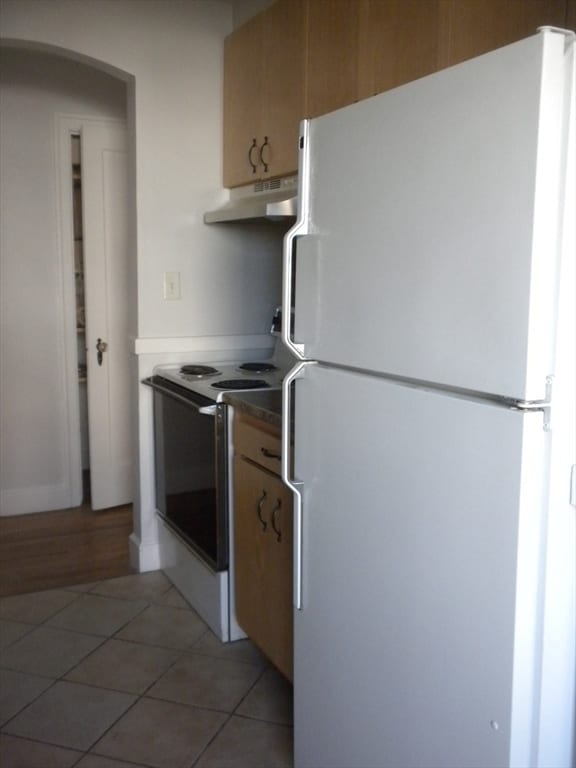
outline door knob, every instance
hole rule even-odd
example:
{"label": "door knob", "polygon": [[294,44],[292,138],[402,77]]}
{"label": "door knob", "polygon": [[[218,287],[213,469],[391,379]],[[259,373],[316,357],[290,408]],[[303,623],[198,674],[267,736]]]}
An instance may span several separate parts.
{"label": "door knob", "polygon": [[101,366],[103,361],[103,353],[106,351],[108,344],[99,337],[96,344],[97,356],[97,361],[99,366]]}

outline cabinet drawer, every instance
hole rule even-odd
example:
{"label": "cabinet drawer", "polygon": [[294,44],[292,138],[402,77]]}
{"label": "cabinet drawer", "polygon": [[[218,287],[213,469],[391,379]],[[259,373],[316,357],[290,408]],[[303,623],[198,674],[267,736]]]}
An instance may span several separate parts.
{"label": "cabinet drawer", "polygon": [[253,420],[248,417],[243,416],[235,419],[234,428],[234,446],[236,454],[241,455],[255,462],[261,466],[275,473],[280,475],[281,463],[281,438],[278,430],[261,421]]}

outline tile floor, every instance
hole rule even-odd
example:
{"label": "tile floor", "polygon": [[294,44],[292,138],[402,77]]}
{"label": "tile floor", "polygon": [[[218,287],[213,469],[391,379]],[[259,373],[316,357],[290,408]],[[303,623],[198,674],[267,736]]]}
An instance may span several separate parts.
{"label": "tile floor", "polygon": [[5,768],[265,768],[290,768],[292,764],[292,688],[248,640],[222,645],[161,572],[125,576],[92,584],[0,598],[0,765]]}

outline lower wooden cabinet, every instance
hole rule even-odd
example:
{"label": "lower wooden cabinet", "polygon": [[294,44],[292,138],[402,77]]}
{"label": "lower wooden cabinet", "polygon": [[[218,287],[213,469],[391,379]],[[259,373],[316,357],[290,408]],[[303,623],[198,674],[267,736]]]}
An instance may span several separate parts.
{"label": "lower wooden cabinet", "polygon": [[[234,569],[236,616],[241,627],[277,668],[291,681],[293,676],[293,623],[292,582],[293,541],[292,528],[292,495],[279,476],[237,452],[242,443],[241,439],[237,441],[234,462]],[[270,452],[270,433],[263,432],[265,454]],[[235,435],[242,432],[242,424],[235,421]],[[254,426],[247,426],[251,433],[255,432]],[[249,438],[253,444],[253,433]]]}

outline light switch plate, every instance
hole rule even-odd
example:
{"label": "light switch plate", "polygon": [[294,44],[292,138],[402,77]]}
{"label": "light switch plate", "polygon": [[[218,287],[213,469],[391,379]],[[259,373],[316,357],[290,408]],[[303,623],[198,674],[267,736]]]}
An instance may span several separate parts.
{"label": "light switch plate", "polygon": [[181,300],[181,295],[180,272],[165,272],[163,275],[163,298],[166,300]]}

